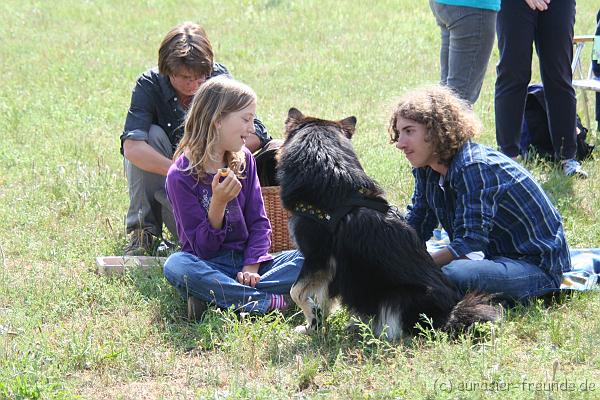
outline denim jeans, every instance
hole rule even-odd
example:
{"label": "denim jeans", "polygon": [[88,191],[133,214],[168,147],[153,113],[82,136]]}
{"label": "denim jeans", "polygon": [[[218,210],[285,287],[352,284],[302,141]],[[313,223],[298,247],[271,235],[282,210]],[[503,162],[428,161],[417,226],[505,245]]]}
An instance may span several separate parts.
{"label": "denim jeans", "polygon": [[440,53],[441,75],[441,83],[450,87],[462,98],[473,104],[479,96],[495,38],[496,17],[497,11],[471,7],[447,5],[438,3],[434,0],[430,0],[431,9],[441,30],[441,49]]}
{"label": "denim jeans", "polygon": [[[145,229],[149,231],[155,236],[161,237],[163,221],[170,232],[177,238],[177,232],[172,209],[166,197],[165,186],[166,177],[161,175],[148,172],[140,169],[124,157],[124,166],[128,184],[130,203],[126,219],[126,227],[128,233],[136,229]],[[159,125],[151,125],[148,135],[148,144],[155,150],[171,160],[173,154],[172,146],[167,135]],[[144,140],[144,138],[133,136],[130,140]]]}
{"label": "denim jeans", "polygon": [[548,274],[537,266],[524,261],[503,257],[497,257],[492,259],[474,260],[461,259],[453,261],[442,267],[442,272],[458,287],[462,294],[469,291],[478,290],[495,295],[499,298],[511,301],[524,302],[530,298],[543,295],[556,290],[560,287],[560,276],[554,277]]}
{"label": "denim jeans", "polygon": [[258,272],[261,278],[255,288],[241,284],[236,279],[237,274],[243,267],[243,253],[234,251],[223,251],[215,257],[209,260],[203,260],[188,252],[180,252],[172,254],[166,261],[164,267],[164,274],[167,280],[177,289],[184,299],[191,296],[203,301],[215,304],[221,308],[227,308],[231,306],[240,311],[264,313],[268,310],[272,294],[288,294],[301,269],[304,259],[300,252],[293,250],[275,254],[273,260],[261,263]]}

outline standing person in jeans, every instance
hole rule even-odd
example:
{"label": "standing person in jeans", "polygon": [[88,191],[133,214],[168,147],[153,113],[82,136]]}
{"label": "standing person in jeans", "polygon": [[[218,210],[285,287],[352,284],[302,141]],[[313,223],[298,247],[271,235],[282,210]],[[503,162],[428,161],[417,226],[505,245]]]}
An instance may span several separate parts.
{"label": "standing person in jeans", "polygon": [[573,54],[573,42],[575,15],[575,0],[504,0],[497,21],[498,48],[500,53],[495,91],[496,139],[501,151],[515,160],[520,153],[519,143],[528,85],[531,77],[532,45],[534,41],[540,64],[540,70],[545,92],[549,128],[556,160],[560,160],[564,175],[568,176],[587,177],[579,162],[574,159],[576,154],[576,99],[572,81],[571,65]]}
{"label": "standing person in jeans", "polygon": [[454,95],[447,87],[437,86],[415,91],[404,96],[399,102],[391,117],[389,128],[391,142],[402,152],[413,167],[415,185],[407,220],[424,242],[430,239],[434,228],[440,224],[449,233],[450,245],[431,254],[434,261],[448,278],[464,293],[477,290],[493,294],[509,302],[521,302],[557,290],[560,286],[562,273],[571,270],[571,260],[561,216],[541,187],[526,169],[500,152],[471,141],[482,127],[467,103]]}
{"label": "standing person in jeans", "polygon": [[[158,68],[153,68],[143,73],[138,79],[132,93],[131,104],[126,118],[124,130],[121,136],[121,152],[124,156],[124,163],[128,184],[130,203],[126,220],[127,233],[132,234],[124,251],[126,255],[140,255],[148,252],[153,248],[155,239],[162,238],[163,221],[170,232],[176,237],[176,230],[171,208],[167,200],[164,187],[166,174],[171,165],[174,151],[183,134],[183,121],[194,94],[203,83],[216,76],[223,75],[230,77],[228,70],[222,65],[214,62],[213,50],[205,31],[201,26],[191,22],[184,22],[171,29],[163,39],[158,52]],[[255,132],[246,140],[246,147],[252,152],[262,147],[270,140],[266,128],[258,119],[254,119]]]}
{"label": "standing person in jeans", "polygon": [[478,99],[495,38],[496,17],[500,6],[500,0],[430,0],[431,9],[441,30],[441,49],[440,53],[441,75],[441,83],[450,87],[462,98],[472,104]]}

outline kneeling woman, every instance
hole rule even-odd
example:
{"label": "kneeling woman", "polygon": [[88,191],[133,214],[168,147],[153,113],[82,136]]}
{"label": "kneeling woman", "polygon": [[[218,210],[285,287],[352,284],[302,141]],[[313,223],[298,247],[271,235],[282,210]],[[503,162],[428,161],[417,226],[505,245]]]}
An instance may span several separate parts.
{"label": "kneeling woman", "polygon": [[226,77],[216,77],[203,84],[195,96],[185,121],[183,137],[174,155],[174,163],[169,170],[166,180],[167,195],[172,205],[182,251],[171,255],[165,263],[164,272],[166,278],[188,302],[188,316],[196,319],[208,302],[223,308],[233,307],[240,311],[264,313],[274,309],[284,309],[287,305],[286,295],[299,274],[303,259],[298,251],[282,252],[274,257],[269,254],[271,227],[265,211],[254,160],[250,152],[244,146],[246,138],[254,132],[253,120],[256,108],[256,95],[249,87]]}
{"label": "kneeling woman", "polygon": [[392,115],[389,128],[391,140],[412,165],[415,184],[412,203],[408,208],[407,220],[423,241],[430,239],[434,228],[440,224],[448,233],[451,241],[448,246],[431,254],[434,260],[448,278],[455,283],[462,292],[477,290],[496,294],[510,301],[522,301],[556,290],[560,285],[562,273],[571,270],[571,261],[560,215],[540,186],[522,166],[499,152],[471,141],[481,128],[470,108],[445,87],[434,86],[410,93],[400,100]]}

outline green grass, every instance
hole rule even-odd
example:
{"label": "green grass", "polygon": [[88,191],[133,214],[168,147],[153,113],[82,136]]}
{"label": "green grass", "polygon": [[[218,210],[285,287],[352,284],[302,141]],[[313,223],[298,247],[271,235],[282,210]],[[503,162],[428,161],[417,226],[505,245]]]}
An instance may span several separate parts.
{"label": "green grass", "polygon": [[[326,331],[311,337],[294,335],[293,327],[302,321],[302,315],[276,315],[241,321],[232,313],[210,311],[203,324],[186,323],[184,305],[158,271],[110,279],[94,274],[95,256],[118,253],[125,242],[123,222],[128,202],[118,143],[135,77],[155,63],[158,44],[170,27],[186,19],[205,24],[219,61],[229,67],[235,77],[251,85],[259,95],[259,114],[274,137],[281,137],[286,111],[293,105],[309,115],[338,119],[355,114],[359,122],[354,144],[366,171],[383,185],[394,204],[407,204],[413,185],[408,162],[387,143],[386,125],[392,100],[410,88],[437,81],[439,33],[426,1],[405,0],[364,2],[253,0],[239,1],[195,1],[93,2],[4,0],[0,7],[0,205],[0,398],[266,398],[343,398],[460,399],[464,398],[555,399],[600,398],[600,297],[597,292],[587,293],[548,307],[538,304],[510,311],[505,321],[453,340],[426,329],[417,337],[393,345],[377,339],[366,325],[353,337],[343,330],[349,316],[344,312],[333,315]],[[528,165],[563,214],[569,243],[574,247],[600,247],[600,161],[584,162],[592,178],[585,181],[564,179],[552,165],[541,162]],[[485,127],[479,141],[494,146],[493,88],[498,55],[495,49],[476,110]],[[592,33],[595,23],[596,1],[578,0],[576,34]]]}

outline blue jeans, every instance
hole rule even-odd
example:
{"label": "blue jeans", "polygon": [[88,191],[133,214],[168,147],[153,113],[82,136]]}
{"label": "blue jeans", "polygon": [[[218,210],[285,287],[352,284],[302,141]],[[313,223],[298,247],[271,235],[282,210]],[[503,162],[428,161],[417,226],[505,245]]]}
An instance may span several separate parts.
{"label": "blue jeans", "polygon": [[233,305],[236,310],[250,312],[264,313],[269,309],[271,294],[288,294],[301,269],[304,259],[301,253],[297,251],[286,251],[274,255],[274,259],[261,264],[258,271],[261,278],[255,288],[241,284],[236,279],[237,274],[243,267],[243,253],[234,251],[223,251],[215,257],[209,260],[203,260],[188,252],[180,252],[172,254],[166,261],[164,267],[164,274],[167,280],[177,289],[184,299],[190,296],[206,302],[212,303],[221,308],[228,308]]}
{"label": "blue jeans", "polygon": [[430,0],[431,9],[441,30],[441,49],[440,53],[441,75],[441,82],[454,90],[462,98],[473,104],[479,96],[495,38],[496,17],[497,11],[471,7],[447,5],[438,3],[434,0]]}
{"label": "blue jeans", "polygon": [[499,298],[512,301],[524,302],[533,297],[540,296],[559,289],[560,285],[560,276],[554,277],[548,274],[537,266],[524,261],[503,257],[497,257],[493,259],[473,260],[462,259],[453,261],[442,267],[442,272],[456,285],[463,295],[469,291],[478,290],[495,295]]}

